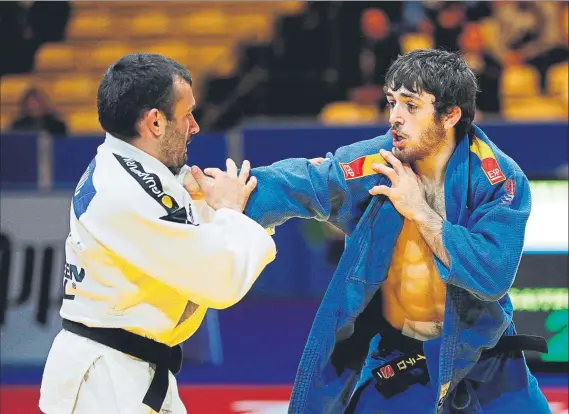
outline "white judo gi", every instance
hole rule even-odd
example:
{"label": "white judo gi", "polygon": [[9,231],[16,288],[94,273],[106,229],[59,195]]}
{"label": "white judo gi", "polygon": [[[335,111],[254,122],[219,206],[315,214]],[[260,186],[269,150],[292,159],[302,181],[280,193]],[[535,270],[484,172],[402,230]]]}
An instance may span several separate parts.
{"label": "white judo gi", "polygon": [[[66,242],[66,262],[64,272],[64,298],[60,313],[63,319],[93,328],[117,328],[171,347],[179,344],[190,337],[200,325],[208,308],[222,309],[237,303],[249,290],[265,266],[275,259],[276,249],[271,236],[258,224],[241,213],[223,208],[215,211],[202,201],[192,201],[182,184],[187,167],[176,177],[160,161],[131,145],[107,134],[95,157],[80,180],[71,202],[70,233]],[[116,414],[134,414],[155,412],[142,402],[154,375],[155,365],[64,329],[55,338],[46,363],[41,386],[40,408],[45,414],[93,413]],[[179,398],[174,374],[168,372],[169,381],[167,393],[159,412],[163,414],[176,414],[187,412]]]}

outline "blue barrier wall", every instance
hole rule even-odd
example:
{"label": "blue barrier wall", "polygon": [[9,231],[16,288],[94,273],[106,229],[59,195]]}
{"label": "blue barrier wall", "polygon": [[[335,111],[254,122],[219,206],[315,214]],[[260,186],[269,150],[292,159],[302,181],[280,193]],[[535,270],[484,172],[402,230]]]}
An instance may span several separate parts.
{"label": "blue barrier wall", "polygon": [[32,189],[37,188],[38,176],[38,140],[36,134],[2,134],[0,141],[0,182],[3,189]]}
{"label": "blue barrier wall", "polygon": [[[96,153],[97,148],[103,141],[103,137],[84,137],[77,139],[64,139],[54,140],[53,151],[53,156],[54,174],[53,179],[55,188],[74,188],[79,178],[83,174],[84,170]],[[225,136],[222,134],[205,134],[196,136],[189,147],[188,156],[188,164],[196,163],[203,166],[224,167],[227,154]]]}
{"label": "blue barrier wall", "polygon": [[[291,157],[314,157],[323,156],[328,152],[334,152],[338,147],[377,136],[387,131],[387,126],[367,127],[335,127],[311,126],[309,127],[272,127],[268,128],[248,127],[241,128],[242,140],[242,154],[255,166],[266,165],[281,159]],[[530,178],[543,178],[552,177],[558,167],[567,164],[568,138],[568,123],[546,123],[544,124],[492,124],[482,125],[488,136],[502,149],[517,162]],[[36,135],[3,133],[0,141],[1,183],[3,189],[29,189],[37,186],[38,166],[38,147]],[[95,154],[97,146],[102,142],[103,136],[89,136],[64,139],[54,139],[52,149],[53,182],[54,188],[73,188],[86,166]],[[225,167],[224,160],[231,155],[228,150],[227,139],[224,134],[201,134],[195,137],[188,151],[188,163],[203,166]]]}
{"label": "blue barrier wall", "polygon": [[[334,127],[314,126],[316,127],[266,128],[246,128],[242,129],[245,155],[254,165],[265,165],[284,158],[295,157],[319,157],[330,151],[334,152],[338,147],[362,140],[369,139],[386,132],[388,127]],[[567,163],[568,139],[568,123],[534,124],[503,124],[480,125],[490,139],[518,163],[528,176],[539,178],[550,177],[556,168]]]}

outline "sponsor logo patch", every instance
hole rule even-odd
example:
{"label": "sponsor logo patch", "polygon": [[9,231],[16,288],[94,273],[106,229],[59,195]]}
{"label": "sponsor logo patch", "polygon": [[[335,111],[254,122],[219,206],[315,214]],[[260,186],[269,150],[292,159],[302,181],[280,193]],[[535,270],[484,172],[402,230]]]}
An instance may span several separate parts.
{"label": "sponsor logo patch", "polygon": [[390,364],[386,366],[382,367],[379,370],[379,372],[384,379],[385,377],[385,379],[393,377],[395,374],[393,369]]}
{"label": "sponsor logo patch", "polygon": [[506,193],[502,198],[501,203],[501,204],[505,204],[507,205],[511,204],[516,194],[516,185],[514,180],[512,179],[507,179],[504,184],[504,189]]}
{"label": "sponsor logo patch", "polygon": [[186,207],[180,207],[174,198],[164,192],[160,178],[156,174],[146,172],[141,164],[133,159],[114,154],[120,165],[134,178],[147,194],[151,197],[166,210],[167,215],[160,218],[164,220],[183,224],[200,225],[195,223],[192,211],[191,206]]}
{"label": "sponsor logo patch", "polygon": [[171,197],[167,195],[164,195],[161,200],[162,204],[168,208],[172,208],[173,206],[173,201]]}
{"label": "sponsor logo patch", "polygon": [[160,178],[155,174],[146,172],[141,164],[133,159],[114,154],[121,166],[135,179],[148,195],[152,197],[156,201],[169,213],[173,210],[180,208],[175,200],[164,192]]}
{"label": "sponsor logo patch", "polygon": [[513,197],[516,193],[516,187],[515,182],[513,179],[509,179],[504,183],[504,187],[506,192]]}

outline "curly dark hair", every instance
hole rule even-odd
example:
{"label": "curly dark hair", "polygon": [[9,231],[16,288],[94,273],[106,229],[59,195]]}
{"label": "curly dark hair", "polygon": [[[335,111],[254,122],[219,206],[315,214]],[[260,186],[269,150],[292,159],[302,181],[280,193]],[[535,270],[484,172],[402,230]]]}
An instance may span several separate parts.
{"label": "curly dark hair", "polygon": [[397,90],[403,87],[417,94],[424,92],[434,95],[435,99],[434,105],[438,117],[450,112],[453,107],[458,106],[462,112],[461,118],[455,127],[456,136],[457,140],[466,134],[471,135],[471,126],[474,119],[476,107],[476,95],[478,91],[478,83],[475,75],[462,56],[458,53],[437,49],[423,50],[419,49],[400,56],[392,63],[386,75],[385,89]]}

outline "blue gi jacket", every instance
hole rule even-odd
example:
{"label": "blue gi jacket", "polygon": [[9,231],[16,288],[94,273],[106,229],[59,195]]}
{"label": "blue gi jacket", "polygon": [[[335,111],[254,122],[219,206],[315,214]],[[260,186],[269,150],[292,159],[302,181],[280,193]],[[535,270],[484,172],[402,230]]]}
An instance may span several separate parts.
{"label": "blue gi jacket", "polygon": [[[318,167],[303,159],[290,159],[252,170],[259,183],[248,203],[245,213],[267,228],[281,224],[292,217],[311,218],[332,223],[347,234],[346,248],[317,313],[297,373],[289,407],[290,413],[335,413],[344,411],[358,379],[369,345],[369,335],[359,334],[357,320],[387,277],[395,242],[403,225],[403,218],[385,196],[370,197],[368,190],[379,183],[391,185],[386,176],[375,174],[370,168],[371,162],[386,162],[377,154],[381,148],[392,150],[392,136],[388,134],[340,148]],[[431,381],[438,389],[438,407],[442,406],[444,399],[473,368],[483,350],[494,346],[502,335],[514,335],[515,329],[512,321],[513,307],[507,292],[513,283],[522,253],[526,223],[529,216],[531,200],[528,180],[515,162],[496,147],[478,127],[474,126],[474,136],[460,139],[447,167],[445,182],[446,219],[443,225],[443,244],[450,258],[450,269],[435,258],[440,276],[447,285],[446,304],[442,337],[426,341],[424,349]]]}

